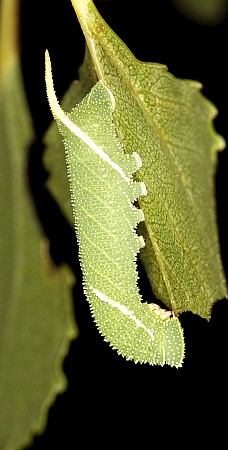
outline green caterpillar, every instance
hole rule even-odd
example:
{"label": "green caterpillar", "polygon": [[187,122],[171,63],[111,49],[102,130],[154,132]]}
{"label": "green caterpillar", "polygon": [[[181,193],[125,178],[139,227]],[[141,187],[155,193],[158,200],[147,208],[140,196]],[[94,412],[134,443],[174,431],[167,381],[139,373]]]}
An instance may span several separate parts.
{"label": "green caterpillar", "polygon": [[64,113],[57,101],[54,90],[49,56],[46,51],[46,75],[47,93],[50,106],[64,140],[76,234],[79,245],[79,253],[83,276],[84,291],[97,326],[104,339],[125,358],[136,362],[162,365],[167,364],[178,367],[182,365],[184,354],[183,333],[178,319],[169,312],[143,302],[137,284],[138,275],[136,261],[137,254],[144,245],[143,237],[136,233],[137,224],[144,219],[143,212],[133,204],[138,197],[146,194],[145,183],[134,181],[132,175],[141,167],[141,159],[137,153],[125,154],[122,145],[117,136],[113,121],[113,113],[115,106],[115,100],[113,95],[103,82],[99,81],[81,103],[73,108],[70,114]]}

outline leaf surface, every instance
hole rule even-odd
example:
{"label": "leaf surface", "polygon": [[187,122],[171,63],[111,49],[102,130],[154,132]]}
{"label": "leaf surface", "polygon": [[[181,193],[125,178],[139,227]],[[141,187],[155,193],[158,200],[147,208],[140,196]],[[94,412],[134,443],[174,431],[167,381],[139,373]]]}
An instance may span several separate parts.
{"label": "leaf surface", "polygon": [[56,395],[66,388],[66,380],[62,368],[63,361],[71,341],[76,335],[76,327],[74,321],[71,300],[71,292],[72,276],[66,268],[58,269],[51,264],[48,254],[48,244],[42,235],[29,193],[27,181],[27,151],[34,136],[24,93],[18,54],[18,45],[15,33],[18,14],[16,1],[7,0],[2,3],[0,81],[0,201],[1,207],[0,230],[0,261],[1,271],[0,294],[0,449],[5,450],[21,449],[29,444],[34,434],[42,432],[45,426],[49,407],[55,399]]}
{"label": "leaf surface", "polygon": [[63,112],[56,99],[53,85],[49,55],[46,55],[46,80],[49,103],[63,138],[66,152],[67,166],[71,189],[71,199],[74,213],[76,234],[78,239],[80,259],[83,275],[84,290],[97,326],[106,341],[127,359],[132,359],[136,362],[164,365],[165,363],[177,367],[181,366],[184,355],[183,333],[178,319],[170,316],[169,312],[159,309],[154,305],[142,304],[137,284],[136,255],[144,244],[142,237],[137,235],[135,228],[143,218],[143,212],[132,204],[139,196],[146,194],[144,184],[132,180],[132,175],[140,166],[141,162],[137,153],[125,154],[116,134],[112,117],[115,101],[111,91],[101,82],[97,83],[90,93],[68,114]]}
{"label": "leaf surface", "polygon": [[114,120],[119,138],[127,153],[138,152],[143,162],[142,167],[137,173],[137,179],[145,181],[148,193],[147,197],[138,199],[145,216],[145,225],[140,226],[147,244],[140,254],[155,294],[162,301],[177,314],[187,310],[209,319],[213,302],[228,295],[220,255],[215,208],[214,179],[217,161],[217,151],[223,149],[225,145],[224,140],[214,131],[212,121],[217,113],[216,109],[200,92],[201,85],[193,81],[177,79],[167,71],[165,66],[153,63],[144,63],[137,60],[101,17],[91,0],[71,0],[85,35],[98,78],[104,81],[113,93],[116,100]]}

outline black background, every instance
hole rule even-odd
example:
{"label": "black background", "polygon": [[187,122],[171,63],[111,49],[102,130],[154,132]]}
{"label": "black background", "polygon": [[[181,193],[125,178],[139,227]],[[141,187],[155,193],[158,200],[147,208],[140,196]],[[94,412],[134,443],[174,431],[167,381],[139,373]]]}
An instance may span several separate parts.
{"label": "black background", "polygon": [[[51,449],[57,445],[64,449],[83,448],[92,445],[104,445],[108,448],[116,443],[129,446],[140,441],[140,448],[153,444],[156,435],[160,442],[181,442],[182,446],[199,431],[204,440],[216,431],[216,438],[221,437],[225,424],[227,396],[228,302],[224,300],[215,303],[210,323],[190,313],[183,314],[180,318],[185,333],[186,355],[183,368],[153,367],[127,362],[108,346],[99,335],[90,316],[88,305],[82,293],[80,268],[77,259],[77,248],[74,234],[63,218],[58,207],[43,185],[48,176],[42,165],[42,136],[51,121],[51,116],[46,97],[44,79],[44,52],[47,47],[51,56],[56,90],[59,99],[72,80],[77,77],[77,70],[83,59],[84,49],[84,38],[73,9],[70,0],[21,0],[21,48],[24,79],[37,137],[31,148],[28,167],[32,196],[43,230],[50,240],[52,257],[56,265],[66,261],[75,271],[78,282],[74,289],[76,319],[80,330],[80,337],[73,342],[64,364],[64,370],[68,379],[68,389],[63,395],[59,395],[49,412],[47,428],[43,435],[35,437],[32,450]],[[203,92],[219,108],[219,114],[215,121],[216,130],[228,140],[227,125],[228,112],[227,95],[227,19],[215,27],[206,27],[192,22],[182,16],[169,0],[145,1],[112,0],[95,3],[106,21],[128,46],[138,59],[166,64],[174,76],[199,80],[204,85]],[[228,274],[227,224],[226,211],[228,155],[226,150],[220,154],[216,181],[218,218],[222,257],[226,274]],[[152,295],[143,268],[139,262],[140,288],[143,294]]]}

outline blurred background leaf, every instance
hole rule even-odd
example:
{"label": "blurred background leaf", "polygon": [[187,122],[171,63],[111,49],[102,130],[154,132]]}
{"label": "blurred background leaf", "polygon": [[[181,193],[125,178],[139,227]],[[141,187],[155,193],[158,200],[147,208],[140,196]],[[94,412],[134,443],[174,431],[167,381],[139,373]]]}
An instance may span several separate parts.
{"label": "blurred background leaf", "polygon": [[73,277],[70,271],[64,267],[59,269],[51,262],[48,252],[49,243],[42,234],[29,193],[27,176],[28,150],[34,137],[33,127],[26,101],[21,73],[17,30],[18,26],[18,0],[2,0],[1,5],[0,101],[0,201],[1,207],[0,230],[0,259],[1,273],[0,298],[0,449],[7,450],[20,448],[30,443],[33,433],[41,433],[45,426],[49,407],[53,402],[57,394],[66,388],[66,379],[62,369],[63,360],[68,351],[70,342],[76,336],[77,331],[73,316],[71,289]]}
{"label": "blurred background leaf", "polygon": [[174,4],[181,13],[188,18],[200,24],[208,26],[214,26],[220,24],[226,17],[228,10],[228,4],[227,0],[173,0]]}

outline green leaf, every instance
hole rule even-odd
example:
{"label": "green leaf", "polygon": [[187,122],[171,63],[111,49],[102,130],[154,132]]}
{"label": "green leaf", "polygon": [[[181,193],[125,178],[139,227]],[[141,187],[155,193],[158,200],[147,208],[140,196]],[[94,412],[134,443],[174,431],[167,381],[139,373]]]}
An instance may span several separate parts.
{"label": "green leaf", "polygon": [[174,5],[178,8],[183,15],[194,21],[203,25],[212,26],[218,25],[220,23],[225,19],[228,11],[228,4],[227,0],[173,0]]}
{"label": "green leaf", "polygon": [[[45,150],[44,157],[44,165],[49,172],[49,176],[46,184],[50,192],[61,208],[62,212],[69,222],[73,224],[72,207],[71,209],[69,184],[65,167],[65,155],[64,146],[59,134],[58,128],[54,119],[44,137]],[[79,69],[79,80],[72,82],[61,102],[62,107],[67,111],[70,111],[73,106],[77,103],[79,103],[97,81],[93,66],[88,49],[86,49],[85,56],[82,66]]]}
{"label": "green leaf", "polygon": [[145,184],[133,181],[132,175],[141,165],[140,157],[137,153],[125,154],[122,146],[116,135],[112,115],[115,103],[113,95],[102,82],[97,83],[85,99],[68,114],[63,112],[56,99],[52,79],[49,55],[46,55],[46,80],[49,103],[61,134],[63,135],[66,152],[67,166],[71,189],[71,197],[75,220],[75,225],[79,246],[80,259],[83,275],[84,290],[90,305],[96,323],[105,340],[123,356],[136,362],[165,365],[165,363],[177,367],[181,366],[184,355],[183,333],[178,319],[155,305],[142,304],[137,284],[136,255],[145,243],[142,237],[137,235],[135,229],[137,225],[144,217],[142,211],[134,206],[133,202],[141,195],[146,195]]}
{"label": "green leaf", "polygon": [[177,314],[187,310],[209,319],[212,305],[216,300],[228,296],[221,262],[215,210],[214,178],[217,161],[217,151],[225,146],[224,140],[216,134],[213,128],[212,120],[217,113],[216,108],[198,92],[201,87],[199,83],[187,80],[181,80],[168,73],[166,67],[160,64],[144,63],[137,60],[125,45],[108,26],[97,11],[91,0],[71,0],[85,35],[98,78],[103,81],[112,92],[116,100],[116,108],[114,112],[114,121],[119,138],[128,153],[136,152],[140,154],[143,164],[136,178],[145,182],[149,194],[144,198],[139,198],[139,204],[145,214],[145,223],[143,233],[146,243],[145,249],[140,253],[155,295]]}
{"label": "green leaf", "polygon": [[18,13],[16,9],[18,2],[7,0],[2,3],[0,81],[0,201],[1,207],[0,230],[0,258],[1,272],[0,297],[0,449],[5,450],[21,449],[30,443],[34,433],[41,433],[45,427],[48,410],[58,394],[66,388],[66,381],[62,368],[63,360],[68,351],[70,341],[76,336],[76,328],[73,317],[71,294],[72,274],[65,268],[58,269],[50,262],[48,254],[48,244],[41,231],[28,190],[27,175],[28,156],[27,151],[34,137],[28,109],[25,98],[18,54],[18,40],[15,32]]}

